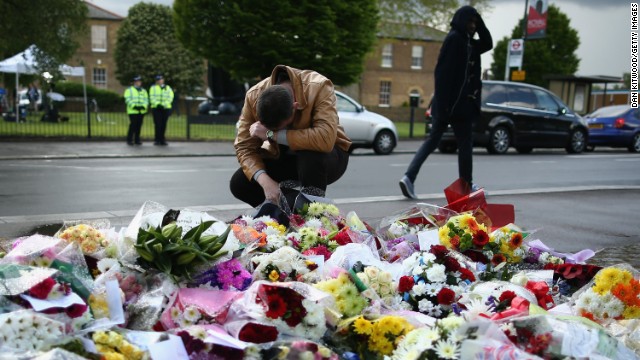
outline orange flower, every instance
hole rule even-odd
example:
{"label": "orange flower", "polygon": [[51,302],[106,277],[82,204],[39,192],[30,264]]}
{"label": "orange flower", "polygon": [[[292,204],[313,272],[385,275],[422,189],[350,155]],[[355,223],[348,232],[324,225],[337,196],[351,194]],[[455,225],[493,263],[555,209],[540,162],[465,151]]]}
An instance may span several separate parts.
{"label": "orange flower", "polygon": [[580,310],[580,315],[592,321],[596,322],[595,315],[583,309]]}
{"label": "orange flower", "polygon": [[461,225],[468,227],[471,232],[474,233],[478,231],[479,230],[479,226],[475,219],[473,217],[470,217],[463,219],[464,224]]}
{"label": "orange flower", "polygon": [[522,234],[518,232],[517,232],[513,234],[512,233],[510,244],[511,248],[515,249],[516,248],[520,247],[522,245],[523,239]]}
{"label": "orange flower", "polygon": [[506,261],[506,257],[503,254],[499,253],[498,254],[494,254],[491,260],[491,263],[495,266],[496,266]]}
{"label": "orange flower", "polygon": [[618,283],[611,289],[611,293],[620,300],[627,305],[631,305],[635,302],[634,298],[638,298],[633,293],[630,286],[626,284],[622,283]]}

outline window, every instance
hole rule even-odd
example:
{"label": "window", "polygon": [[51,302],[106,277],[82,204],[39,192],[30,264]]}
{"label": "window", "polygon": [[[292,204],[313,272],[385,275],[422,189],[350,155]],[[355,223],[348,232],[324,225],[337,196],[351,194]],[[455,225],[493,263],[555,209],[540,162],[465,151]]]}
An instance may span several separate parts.
{"label": "window", "polygon": [[337,94],[336,93],[337,102],[336,106],[338,111],[355,112],[359,111],[358,110],[354,104],[345,98]]}
{"label": "window", "polygon": [[482,91],[482,104],[503,105],[507,105],[507,90],[504,85],[494,84],[483,84]]}
{"label": "window", "polygon": [[392,44],[386,44],[383,46],[382,53],[382,60],[381,67],[388,68],[392,68],[393,52]]}
{"label": "window", "polygon": [[92,51],[97,52],[107,52],[107,31],[106,26],[102,25],[92,25],[91,29],[91,33]]}
{"label": "window", "polygon": [[106,88],[107,86],[107,80],[106,69],[104,68],[93,68],[93,74],[92,81],[93,85],[99,88]]}
{"label": "window", "polygon": [[422,69],[423,55],[423,47],[421,46],[413,46],[412,49],[412,58],[411,69]]}
{"label": "window", "polygon": [[528,108],[533,109],[537,107],[537,100],[531,89],[523,87],[515,86],[510,88],[509,93],[509,102],[511,106],[524,108]]}
{"label": "window", "polygon": [[381,81],[380,84],[379,106],[384,107],[388,107],[390,106],[391,86],[391,82],[389,81]]}
{"label": "window", "polygon": [[533,91],[537,98],[538,102],[537,109],[546,111],[555,112],[559,111],[559,107],[555,100],[547,93],[543,91],[535,89]]}

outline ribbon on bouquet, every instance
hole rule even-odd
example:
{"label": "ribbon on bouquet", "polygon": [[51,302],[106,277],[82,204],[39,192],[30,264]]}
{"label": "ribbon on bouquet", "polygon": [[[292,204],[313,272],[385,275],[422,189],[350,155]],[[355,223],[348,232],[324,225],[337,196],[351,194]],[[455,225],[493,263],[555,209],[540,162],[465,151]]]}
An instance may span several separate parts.
{"label": "ribbon on bouquet", "polygon": [[515,222],[515,212],[513,204],[487,204],[484,191],[485,190],[481,189],[472,193],[468,183],[462,179],[458,179],[443,190],[448,203],[445,208],[450,209],[459,213],[471,211],[476,211],[474,215],[488,225],[490,225],[493,230]]}
{"label": "ribbon on bouquet", "polygon": [[529,242],[527,244],[530,248],[534,248],[544,252],[548,252],[553,255],[565,259],[566,264],[567,263],[582,264],[595,255],[594,251],[590,249],[585,249],[575,253],[564,253],[555,251],[554,249],[549,247],[540,240],[536,239]]}

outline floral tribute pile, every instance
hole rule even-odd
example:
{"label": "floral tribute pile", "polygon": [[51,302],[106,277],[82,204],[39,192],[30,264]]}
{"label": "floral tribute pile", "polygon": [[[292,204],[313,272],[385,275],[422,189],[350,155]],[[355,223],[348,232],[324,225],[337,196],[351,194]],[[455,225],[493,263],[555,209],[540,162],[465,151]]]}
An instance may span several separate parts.
{"label": "floral tribute pile", "polygon": [[558,253],[513,223],[513,215],[500,213],[510,207],[487,204],[482,193],[456,192],[454,187],[447,189],[449,206],[418,204],[381,220],[379,224],[366,224],[354,212],[344,213],[327,198],[304,202],[290,215],[287,227],[269,216],[252,217],[244,214],[228,224],[204,213],[187,210],[175,211],[147,201],[127,227],[117,231],[106,222],[68,222],[54,236],[34,235],[12,240],[0,262],[0,358],[129,359],[382,359],[640,359],[640,272],[625,263],[603,268],[586,262],[594,253],[587,249],[575,254]]}

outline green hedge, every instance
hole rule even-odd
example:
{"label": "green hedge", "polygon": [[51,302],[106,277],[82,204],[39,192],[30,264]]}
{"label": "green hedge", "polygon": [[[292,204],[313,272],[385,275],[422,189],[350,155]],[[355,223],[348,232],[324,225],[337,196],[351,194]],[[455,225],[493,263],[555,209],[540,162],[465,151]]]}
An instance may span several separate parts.
{"label": "green hedge", "polygon": [[[97,101],[101,109],[110,109],[123,103],[123,98],[120,94],[107,90],[99,89],[91,85],[86,85],[87,97],[90,99],[95,98]],[[60,82],[55,84],[55,91],[69,97],[83,97],[83,84],[74,82]]]}

